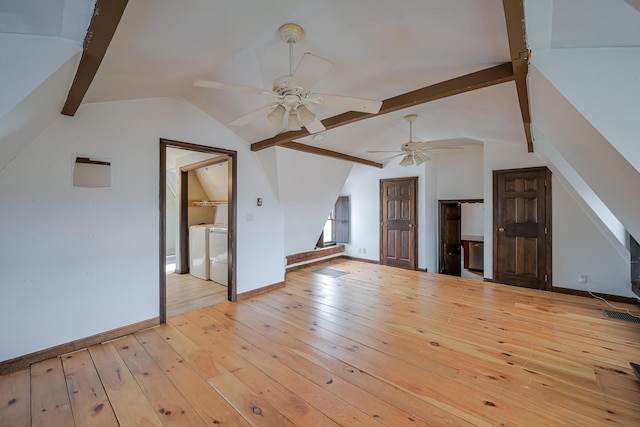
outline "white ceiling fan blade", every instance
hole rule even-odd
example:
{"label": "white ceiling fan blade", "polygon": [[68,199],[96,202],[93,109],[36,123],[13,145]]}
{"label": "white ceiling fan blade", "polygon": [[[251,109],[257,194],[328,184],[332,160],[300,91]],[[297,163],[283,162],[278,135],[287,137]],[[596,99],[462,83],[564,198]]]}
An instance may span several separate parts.
{"label": "white ceiling fan blade", "polygon": [[419,165],[422,163],[431,159],[427,154],[421,151],[417,151],[416,153],[415,151],[414,157],[416,161],[417,165]]}
{"label": "white ceiling fan blade", "polygon": [[236,126],[240,126],[245,125],[258,118],[262,116],[266,116],[274,107],[278,105],[277,103],[269,104],[262,107],[254,111],[236,119],[229,124]]}
{"label": "white ceiling fan blade", "polygon": [[464,151],[463,148],[427,148],[423,149],[417,150],[423,152],[431,154],[438,154],[462,152]]}
{"label": "white ceiling fan blade", "polygon": [[232,84],[225,83],[202,79],[198,79],[192,84],[197,87],[201,87],[213,89],[234,90],[257,94],[275,95],[273,92],[258,88]]}
{"label": "white ceiling fan blade", "polygon": [[310,134],[314,134],[326,130],[325,126],[322,123],[319,118],[316,117],[312,122],[305,126],[306,130],[307,129]]}
{"label": "white ceiling fan blade", "polygon": [[336,95],[322,94],[314,94],[310,94],[309,102],[331,108],[342,110],[355,111],[374,114],[378,113],[382,105],[382,101]]}
{"label": "white ceiling fan blade", "polygon": [[384,158],[378,161],[383,162],[384,162],[392,159],[398,157],[406,155],[405,153],[401,153],[388,157]]}
{"label": "white ceiling fan blade", "polygon": [[327,60],[308,52],[303,55],[303,56],[291,78],[287,86],[293,87],[297,86],[302,88],[308,92],[331,68],[334,64]]}

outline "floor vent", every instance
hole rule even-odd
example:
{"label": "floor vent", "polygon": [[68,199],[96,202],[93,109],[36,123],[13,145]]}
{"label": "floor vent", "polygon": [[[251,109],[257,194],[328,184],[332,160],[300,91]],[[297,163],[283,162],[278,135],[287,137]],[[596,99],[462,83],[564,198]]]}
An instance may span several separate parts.
{"label": "floor vent", "polygon": [[347,272],[342,271],[328,267],[323,267],[315,270],[312,270],[312,272],[317,274],[321,274],[333,277],[338,277],[347,274]]}
{"label": "floor vent", "polygon": [[627,322],[640,324],[640,316],[635,316],[625,312],[615,311],[603,309],[604,314],[609,318],[619,320],[625,321]]}

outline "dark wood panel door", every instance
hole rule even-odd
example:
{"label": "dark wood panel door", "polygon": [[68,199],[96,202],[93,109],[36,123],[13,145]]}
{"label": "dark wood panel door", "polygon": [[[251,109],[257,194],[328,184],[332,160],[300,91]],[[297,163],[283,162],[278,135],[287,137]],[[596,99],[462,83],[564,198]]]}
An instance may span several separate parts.
{"label": "dark wood panel door", "polygon": [[380,258],[380,264],[399,267],[413,270],[417,269],[417,210],[416,206],[417,198],[417,177],[380,180],[381,202]]}
{"label": "dark wood panel door", "polygon": [[543,167],[493,172],[494,199],[494,280],[502,283],[538,289],[550,289],[551,279],[551,175],[549,170]]}
{"label": "dark wood panel door", "polygon": [[440,201],[440,235],[441,239],[440,252],[440,273],[456,276],[461,276],[461,210],[460,203],[456,202],[444,202]]}

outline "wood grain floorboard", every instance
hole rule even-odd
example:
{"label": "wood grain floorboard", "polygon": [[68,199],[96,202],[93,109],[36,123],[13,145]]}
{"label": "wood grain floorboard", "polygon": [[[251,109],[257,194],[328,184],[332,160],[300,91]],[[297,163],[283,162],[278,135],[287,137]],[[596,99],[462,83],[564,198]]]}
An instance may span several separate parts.
{"label": "wood grain floorboard", "polygon": [[[166,324],[0,376],[0,427],[39,425],[89,426],[102,425],[317,426],[640,426],[640,384],[628,362],[640,362],[640,325],[605,318],[601,310],[607,305],[596,299],[513,287],[481,281],[399,269],[336,258],[323,265],[347,272],[336,278],[312,272],[318,265],[288,272],[285,287],[235,303],[226,302],[226,288],[222,288],[222,298],[197,306],[188,302],[177,308]],[[196,301],[202,293],[186,283],[177,286]],[[617,307],[640,313],[638,305],[613,304]]]}
{"label": "wood grain floorboard", "polygon": [[171,273],[166,276],[166,291],[167,317],[172,317],[193,311],[227,301],[228,288],[210,280],[203,280],[189,274],[181,274]]}

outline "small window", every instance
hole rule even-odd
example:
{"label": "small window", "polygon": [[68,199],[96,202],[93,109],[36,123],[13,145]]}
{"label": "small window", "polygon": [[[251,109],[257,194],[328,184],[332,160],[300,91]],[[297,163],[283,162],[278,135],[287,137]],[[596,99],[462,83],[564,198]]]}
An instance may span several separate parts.
{"label": "small window", "polygon": [[334,245],[338,243],[349,243],[349,196],[339,196],[334,207],[330,213],[321,233],[318,241],[315,247],[324,247]]}

